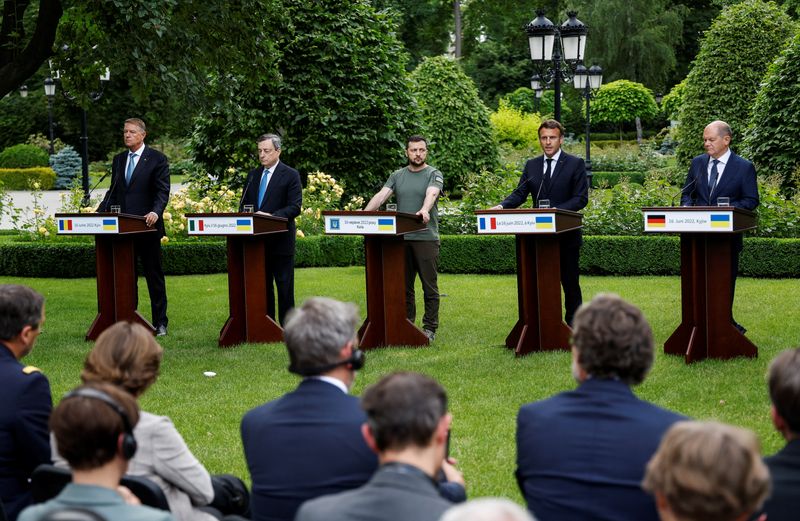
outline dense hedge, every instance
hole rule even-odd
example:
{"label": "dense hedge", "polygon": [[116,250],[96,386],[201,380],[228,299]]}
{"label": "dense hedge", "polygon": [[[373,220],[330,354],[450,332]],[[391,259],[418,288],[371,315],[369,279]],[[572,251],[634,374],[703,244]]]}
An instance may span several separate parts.
{"label": "dense hedge", "polygon": [[[585,236],[581,259],[581,271],[586,274],[607,275],[678,275],[680,266],[679,243],[678,236]],[[10,242],[0,244],[0,276],[57,277],[94,277],[94,248],[91,242],[80,242],[20,243]],[[513,236],[463,236],[442,236],[440,271],[444,273],[472,273],[509,274],[515,272],[515,249]],[[800,277],[800,239],[747,238],[741,260],[741,274],[757,277]],[[170,275],[226,272],[226,248],[224,240],[167,243],[163,248],[165,272]],[[298,267],[363,265],[363,240],[360,236],[350,237],[313,236],[298,239],[296,261]]]}
{"label": "dense hedge", "polygon": [[37,167],[33,168],[0,168],[0,182],[2,187],[7,190],[30,190],[29,182],[39,182],[41,190],[48,190],[54,187],[56,175],[53,169],[49,167]]}

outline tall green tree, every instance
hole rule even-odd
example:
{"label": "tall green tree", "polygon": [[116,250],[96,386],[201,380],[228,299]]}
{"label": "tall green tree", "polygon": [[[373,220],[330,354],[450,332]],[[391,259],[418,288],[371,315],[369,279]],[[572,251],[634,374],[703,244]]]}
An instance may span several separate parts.
{"label": "tall green tree", "polygon": [[494,168],[498,161],[497,146],[492,131],[488,110],[479,97],[474,83],[463,71],[457,62],[445,57],[435,57],[423,61],[411,74],[413,90],[422,113],[422,128],[430,143],[430,157],[429,162],[441,170],[445,178],[445,186],[449,189],[462,186],[468,174]]}
{"label": "tall green tree", "polygon": [[744,142],[744,152],[755,164],[761,173],[776,174],[780,176],[784,188],[800,188],[800,140],[796,139],[800,132],[800,84],[797,80],[800,76],[800,36],[798,34],[771,65],[753,104],[752,113]]}
{"label": "tall green tree", "polygon": [[660,91],[665,90],[671,72],[677,66],[676,47],[681,41],[683,20],[687,10],[681,6],[670,5],[671,0],[607,0],[600,2],[589,0],[581,0],[578,4],[579,18],[590,27],[587,39],[587,63],[596,62],[602,65],[607,80],[627,79],[641,83]]}
{"label": "tall green tree", "polygon": [[760,0],[746,0],[740,3],[725,8],[714,21],[704,37],[700,51],[687,78],[679,119],[677,156],[680,163],[687,166],[692,157],[703,152],[702,141],[703,128],[710,122],[719,118],[732,126],[734,149],[740,142],[747,124],[751,107],[768,66],[795,33],[796,25],[780,7],[773,3]]}
{"label": "tall green tree", "polygon": [[282,19],[275,21],[278,78],[250,84],[248,77],[219,76],[210,85],[218,100],[214,106],[201,112],[193,133],[192,146],[197,160],[221,180],[233,186],[242,183],[241,174],[229,172],[229,167],[244,171],[257,165],[255,139],[265,131],[278,131],[286,141],[280,158],[306,174],[319,169],[343,182],[351,193],[370,194],[380,187],[387,174],[402,164],[406,137],[417,130],[418,112],[409,88],[405,66],[407,56],[393,29],[394,20],[390,14],[376,11],[368,0],[343,0],[323,3],[316,0],[293,0],[284,6]]}
{"label": "tall green tree", "polygon": [[424,57],[437,56],[446,52],[450,41],[450,34],[453,29],[453,2],[449,0],[372,0],[377,9],[392,9],[398,14],[397,29],[398,36],[411,56],[407,66],[411,71]]}
{"label": "tall green tree", "polygon": [[[620,132],[620,139],[622,139],[622,124],[637,121],[637,132],[641,127],[637,120],[648,120],[657,116],[658,109],[651,91],[642,84],[626,80],[618,80],[601,86],[590,108],[592,120],[597,123],[610,123],[618,125]],[[585,106],[583,110],[585,115]]]}

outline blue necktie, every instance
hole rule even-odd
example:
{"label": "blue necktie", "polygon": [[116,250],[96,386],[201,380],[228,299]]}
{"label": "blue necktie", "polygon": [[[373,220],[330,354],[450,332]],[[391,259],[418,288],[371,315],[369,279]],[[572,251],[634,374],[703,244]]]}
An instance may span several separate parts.
{"label": "blue necktie", "polygon": [[129,153],[129,158],[128,165],[125,176],[126,181],[126,185],[129,185],[135,167],[135,163],[134,159],[135,159],[137,154],[133,153]]}
{"label": "blue necktie", "polygon": [[713,192],[717,183],[718,177],[718,170],[717,166],[720,160],[714,159],[713,162],[710,174],[709,185],[709,197]]}
{"label": "blue necktie", "polygon": [[262,204],[264,199],[268,181],[271,172],[267,169],[265,169],[261,179],[259,187],[258,200],[258,208],[260,208]]}

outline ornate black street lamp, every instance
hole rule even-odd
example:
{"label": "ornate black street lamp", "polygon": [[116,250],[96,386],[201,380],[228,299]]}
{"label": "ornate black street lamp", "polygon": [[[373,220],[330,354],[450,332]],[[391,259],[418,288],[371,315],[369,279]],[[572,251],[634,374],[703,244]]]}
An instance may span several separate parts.
{"label": "ornate black street lamp", "polygon": [[537,17],[524,27],[528,35],[531,56],[543,86],[552,84],[554,91],[554,119],[561,121],[561,80],[571,81],[576,65],[583,61],[588,27],[576,18],[578,12],[572,11],[568,13],[568,19],[560,27],[556,27],[551,21],[544,16],[545,11],[541,9],[536,11]]}
{"label": "ornate black street lamp", "polygon": [[53,116],[52,111],[53,101],[55,94],[55,83],[53,79],[48,76],[44,81],[44,88],[46,96],[48,100],[49,135],[49,155],[54,155],[54,139]]}
{"label": "ornate black street lamp", "polygon": [[583,64],[576,66],[573,79],[575,88],[581,91],[582,95],[586,101],[586,126],[585,130],[586,134],[585,138],[586,150],[585,161],[588,181],[590,188],[592,181],[592,171],[590,155],[590,100],[602,84],[602,68],[597,65],[593,65],[587,70]]}
{"label": "ornate black street lamp", "polygon": [[22,98],[26,98],[28,95],[28,88],[26,84],[20,85],[19,92]]}

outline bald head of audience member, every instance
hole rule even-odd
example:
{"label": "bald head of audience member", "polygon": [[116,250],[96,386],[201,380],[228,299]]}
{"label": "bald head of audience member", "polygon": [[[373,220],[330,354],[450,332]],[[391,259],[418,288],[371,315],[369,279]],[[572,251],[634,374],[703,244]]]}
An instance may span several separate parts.
{"label": "bald head of audience member", "polygon": [[745,521],[760,507],[770,492],[770,478],[769,473],[760,456],[757,439],[751,431],[715,422],[695,422],[688,421],[677,423],[667,431],[657,451],[648,464],[642,487],[655,496],[657,508],[662,521]]}
{"label": "bald head of audience member", "polygon": [[598,294],[589,303],[582,306],[575,315],[572,342],[572,368],[574,377],[581,383],[589,377],[601,379],[617,379],[630,386],[643,382],[653,363],[654,355],[653,335],[650,326],[641,311],[635,306],[612,294]]}
{"label": "bald head of audience member", "polygon": [[441,517],[439,521],[535,521],[529,512],[510,500],[503,498],[494,498],[490,497],[471,500],[451,508]]}

